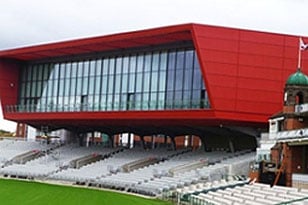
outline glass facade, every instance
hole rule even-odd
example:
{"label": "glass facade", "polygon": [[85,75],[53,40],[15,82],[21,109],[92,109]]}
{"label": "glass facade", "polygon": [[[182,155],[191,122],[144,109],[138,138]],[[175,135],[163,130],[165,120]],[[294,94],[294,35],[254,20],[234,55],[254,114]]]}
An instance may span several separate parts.
{"label": "glass facade", "polygon": [[194,49],[167,49],[148,52],[137,52],[120,55],[115,55],[96,57],[71,61],[63,61],[48,63],[31,63],[23,68],[20,79],[20,87],[18,111],[35,112],[61,112],[84,111],[114,111],[137,110],[164,110],[187,109],[198,109],[209,108],[209,103],[205,86],[202,77],[197,56]]}

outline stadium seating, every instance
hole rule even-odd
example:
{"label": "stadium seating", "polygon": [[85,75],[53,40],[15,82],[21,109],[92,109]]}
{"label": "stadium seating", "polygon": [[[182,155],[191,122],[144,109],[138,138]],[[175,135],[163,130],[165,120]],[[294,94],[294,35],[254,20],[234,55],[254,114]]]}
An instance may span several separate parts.
{"label": "stadium seating", "polygon": [[168,150],[161,148],[146,150],[137,146],[133,149],[117,148],[108,148],[100,146],[82,147],[76,144],[59,145],[15,140],[0,140],[0,149],[1,163],[0,174],[4,176],[23,178],[29,179],[54,180],[120,190],[151,196],[157,196],[182,200],[186,203],[196,204],[266,204],[292,202],[299,204],[307,203],[308,190],[276,186],[272,187],[268,185],[255,183],[250,185],[243,175],[247,176],[248,170],[248,164],[255,158],[255,152],[243,151],[232,153],[221,151],[205,152],[201,149],[195,150],[188,148],[176,150]]}
{"label": "stadium seating", "polygon": [[[308,199],[307,190],[300,189],[294,188],[277,186],[271,187],[267,185],[256,183],[249,184],[247,180],[245,183],[236,183],[231,187],[226,186],[224,183],[217,187],[206,188],[200,192],[195,192],[189,195],[189,199],[190,203],[195,205],[204,204],[253,204],[257,205],[266,204],[281,204],[279,203],[288,204],[308,204]],[[187,193],[179,192],[178,191],[178,195],[182,198],[186,195],[187,200]]]}

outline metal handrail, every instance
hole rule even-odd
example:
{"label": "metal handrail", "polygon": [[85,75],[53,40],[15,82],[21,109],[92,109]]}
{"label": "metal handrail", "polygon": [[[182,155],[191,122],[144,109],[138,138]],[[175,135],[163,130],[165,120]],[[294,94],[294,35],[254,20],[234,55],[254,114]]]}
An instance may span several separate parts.
{"label": "metal handrail", "polygon": [[119,102],[97,103],[89,103],[83,104],[79,103],[69,104],[30,104],[22,105],[24,104],[14,105],[6,105],[6,113],[25,113],[48,112],[85,112],[108,111],[126,111],[149,110],[147,111],[156,110],[161,110],[196,109],[206,109],[210,108],[208,102],[203,100],[181,100],[179,101],[143,101]]}

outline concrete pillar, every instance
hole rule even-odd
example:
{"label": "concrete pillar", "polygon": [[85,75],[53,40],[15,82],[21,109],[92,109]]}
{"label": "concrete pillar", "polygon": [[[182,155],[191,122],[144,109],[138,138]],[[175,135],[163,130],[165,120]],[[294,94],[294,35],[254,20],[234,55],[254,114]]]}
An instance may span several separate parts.
{"label": "concrete pillar", "polygon": [[144,136],[140,136],[141,142],[144,150],[146,148],[145,145]]}
{"label": "concrete pillar", "polygon": [[234,145],[231,137],[229,137],[229,148],[231,153],[234,153],[235,151]]}
{"label": "concrete pillar", "polygon": [[151,137],[151,149],[154,149],[155,147],[155,137],[157,136],[153,135]]}
{"label": "concrete pillar", "polygon": [[91,143],[92,147],[95,143],[95,132],[93,130],[91,133],[92,137],[91,135],[91,140],[92,142]]}
{"label": "concrete pillar", "polygon": [[131,135],[132,134],[128,133],[128,138],[127,147],[130,148],[131,146]]}
{"label": "concrete pillar", "polygon": [[83,133],[79,133],[78,136],[79,146],[83,146],[84,136],[84,134]]}
{"label": "concrete pillar", "polygon": [[176,150],[176,145],[175,136],[170,136],[171,140],[172,149],[175,150]]}
{"label": "concrete pillar", "polygon": [[200,136],[200,139],[202,143],[203,148],[205,152],[209,152],[210,151],[209,147],[207,147],[206,141],[206,137],[204,136]]}
{"label": "concrete pillar", "polygon": [[108,134],[108,140],[109,138],[108,142],[109,140],[109,145],[112,149],[114,146],[114,135]]}
{"label": "concrete pillar", "polygon": [[189,144],[190,147],[194,147],[194,136],[192,135],[190,135],[190,139]]}

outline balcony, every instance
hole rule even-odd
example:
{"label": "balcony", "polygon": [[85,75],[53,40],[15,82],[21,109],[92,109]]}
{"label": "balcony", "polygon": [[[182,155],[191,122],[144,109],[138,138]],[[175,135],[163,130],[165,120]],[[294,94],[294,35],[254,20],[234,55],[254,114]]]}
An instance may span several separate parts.
{"label": "balcony", "polygon": [[94,112],[117,111],[142,111],[165,110],[181,110],[202,109],[206,109],[210,108],[208,101],[200,100],[181,100],[177,101],[149,101],[143,102],[139,101],[127,102],[114,102],[99,104],[100,103],[72,104],[38,104],[16,105],[6,105],[6,113],[38,113],[45,112],[43,113],[50,112]]}

